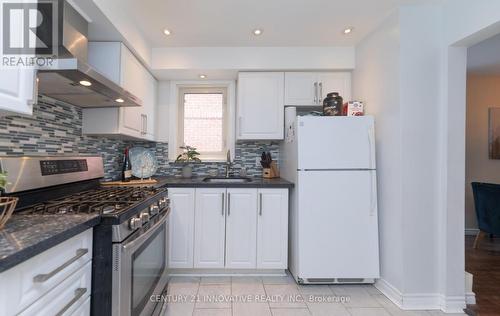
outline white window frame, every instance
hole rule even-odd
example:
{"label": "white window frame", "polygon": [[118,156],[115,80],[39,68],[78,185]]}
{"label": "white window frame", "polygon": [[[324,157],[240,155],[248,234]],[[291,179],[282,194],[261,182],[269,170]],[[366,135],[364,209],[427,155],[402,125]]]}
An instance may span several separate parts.
{"label": "white window frame", "polygon": [[[169,143],[168,157],[170,162],[174,162],[179,152],[179,146],[183,145],[180,140],[179,130],[183,123],[180,120],[180,112],[183,111],[183,102],[180,102],[181,90],[190,91],[188,90],[201,91],[211,89],[220,89],[226,91],[226,116],[224,121],[226,134],[225,135],[226,147],[231,153],[231,158],[234,159],[235,143],[235,82],[230,80],[221,80],[219,81],[171,81],[170,86],[169,119]],[[226,153],[222,156],[204,156],[199,158],[204,162],[220,162],[226,160]]]}

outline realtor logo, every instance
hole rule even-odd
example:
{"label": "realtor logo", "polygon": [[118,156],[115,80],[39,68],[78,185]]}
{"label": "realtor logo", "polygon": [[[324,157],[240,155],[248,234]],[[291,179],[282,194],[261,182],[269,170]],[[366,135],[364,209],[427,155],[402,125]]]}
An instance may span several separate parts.
{"label": "realtor logo", "polygon": [[58,27],[57,18],[57,0],[39,0],[35,2],[15,1],[17,2],[4,0],[2,4],[2,14],[3,26],[2,38],[3,49],[2,51],[4,55],[17,55],[54,56],[57,54],[57,31]]}

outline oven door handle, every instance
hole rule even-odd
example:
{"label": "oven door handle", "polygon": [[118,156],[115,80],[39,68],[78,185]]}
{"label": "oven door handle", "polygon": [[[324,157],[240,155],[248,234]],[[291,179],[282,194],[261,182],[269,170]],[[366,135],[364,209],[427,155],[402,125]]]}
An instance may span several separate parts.
{"label": "oven door handle", "polygon": [[145,233],[132,241],[128,242],[121,247],[126,251],[136,246],[141,244],[147,240],[159,227],[165,223],[168,217],[170,210],[167,210],[167,211],[160,220],[156,223]]}

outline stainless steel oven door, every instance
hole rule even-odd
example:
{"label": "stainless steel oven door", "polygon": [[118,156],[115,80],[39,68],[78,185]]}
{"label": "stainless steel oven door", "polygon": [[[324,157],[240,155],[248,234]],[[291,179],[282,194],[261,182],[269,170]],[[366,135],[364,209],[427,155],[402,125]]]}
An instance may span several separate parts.
{"label": "stainless steel oven door", "polygon": [[151,297],[162,293],[167,284],[168,277],[166,273],[167,259],[168,212],[166,212],[154,220],[148,223],[149,227],[144,227],[142,232],[136,236],[133,235],[124,242],[113,245],[113,263],[112,314],[118,316],[123,316],[154,315],[159,313],[162,304],[156,300],[152,300]]}

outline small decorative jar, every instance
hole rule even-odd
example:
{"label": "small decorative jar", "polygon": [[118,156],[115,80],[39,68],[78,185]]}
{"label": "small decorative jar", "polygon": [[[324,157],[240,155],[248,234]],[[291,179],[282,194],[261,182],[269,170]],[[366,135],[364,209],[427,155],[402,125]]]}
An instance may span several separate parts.
{"label": "small decorative jar", "polygon": [[323,115],[326,116],[341,116],[343,111],[343,99],[339,94],[338,92],[331,92],[333,93],[328,93],[326,98],[323,101]]}

